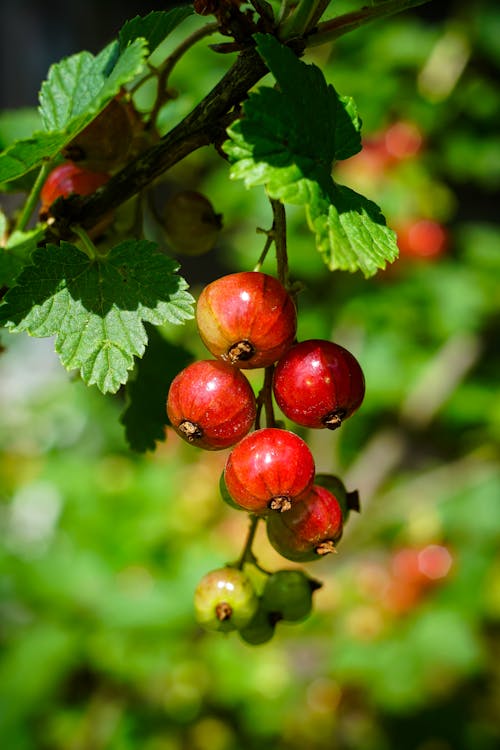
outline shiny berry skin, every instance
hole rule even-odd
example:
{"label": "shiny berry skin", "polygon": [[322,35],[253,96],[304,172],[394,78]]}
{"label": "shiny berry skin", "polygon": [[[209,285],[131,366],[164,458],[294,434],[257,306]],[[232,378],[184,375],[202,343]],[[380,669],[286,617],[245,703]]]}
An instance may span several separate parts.
{"label": "shiny berry skin", "polygon": [[219,235],[222,224],[220,214],[216,214],[210,201],[203,195],[197,191],[186,190],[175,194],[166,203],[163,216],[166,235],[172,250],[176,254],[196,256],[209,252],[215,245]]}
{"label": "shiny berry skin", "polygon": [[191,444],[207,450],[219,450],[233,446],[251,430],[256,416],[256,406],[254,394],[249,382],[241,371],[223,362],[215,360],[200,360],[189,365],[174,378],[170,386],[167,399],[167,415],[175,431],[185,440]]}
{"label": "shiny berry skin", "polygon": [[229,362],[237,367],[247,369],[266,367],[279,359],[295,339],[297,321],[294,303],[282,284],[272,276],[259,272],[241,272],[224,276],[207,285],[202,291],[197,304],[196,317],[199,333],[205,345],[214,356]]}
{"label": "shiny berry skin", "polygon": [[273,389],[276,400],[282,412],[295,423],[311,428],[322,428],[335,429],[361,405],[365,391],[364,377],[360,365],[354,356],[342,346],[326,340],[312,339],[297,343],[289,349],[276,365],[273,382]]}
{"label": "shiny berry skin", "polygon": [[342,510],[340,504],[333,494],[326,489],[318,485],[314,485],[308,495],[285,513],[270,515],[267,521],[267,533],[270,542],[277,552],[287,559],[298,562],[312,561],[333,552],[342,534],[343,528]]}
{"label": "shiny berry skin", "polygon": [[106,173],[91,171],[70,162],[66,162],[53,169],[49,174],[41,190],[40,196],[41,202],[40,217],[43,221],[47,218],[49,210],[53,203],[60,197],[68,197],[73,194],[84,195],[88,195],[94,192],[103,185],[110,179],[110,175]]}
{"label": "shiny berry skin", "polygon": [[272,613],[275,620],[283,620],[292,622],[301,620],[307,617],[312,611],[312,593],[322,585],[311,579],[302,570],[279,570],[268,577],[262,593],[262,606]]}
{"label": "shiny berry skin", "polygon": [[313,483],[315,471],[314,459],[306,443],[297,435],[289,431],[276,428],[263,428],[249,434],[234,447],[227,460],[224,471],[224,479],[227,490],[236,504],[249,511],[259,514],[264,514],[272,510],[283,512],[289,510],[295,502],[309,490]]}
{"label": "shiny berry skin", "polygon": [[200,581],[196,589],[194,597],[194,603],[196,618],[199,624],[207,630],[221,631],[226,632],[243,628],[251,621],[257,610],[259,601],[249,578],[241,571],[235,568],[226,567],[207,573]]}

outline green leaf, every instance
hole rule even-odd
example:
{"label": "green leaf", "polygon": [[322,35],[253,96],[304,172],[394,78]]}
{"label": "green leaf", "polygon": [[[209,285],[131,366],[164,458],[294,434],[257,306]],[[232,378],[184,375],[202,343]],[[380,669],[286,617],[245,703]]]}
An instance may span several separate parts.
{"label": "green leaf", "polygon": [[257,34],[257,48],[277,81],[277,88],[262,87],[250,96],[244,105],[244,117],[232,124],[228,130],[229,139],[223,146],[232,163],[230,178],[244,180],[247,187],[264,185],[270,196],[283,202],[305,206],[311,229],[315,232],[317,247],[329,269],[360,270],[368,277],[397,257],[396,235],[385,225],[385,220],[377,205],[347,188],[335,184],[332,178],[333,161],[351,156],[361,149],[360,122],[353,100],[348,97],[340,97],[316,66],[299,61],[292,51],[270,36]]}
{"label": "green leaf", "polygon": [[[23,268],[29,261],[31,255],[36,248],[38,243],[44,234],[43,228],[37,228],[24,232],[15,230],[8,238],[5,247],[0,247],[0,287],[11,287]],[[0,238],[5,234],[6,228],[6,224],[2,213],[0,213]]]}
{"label": "green leaf", "polygon": [[120,55],[118,41],[108,45],[97,57],[88,52],[82,52],[65,59],[50,68],[47,80],[42,85],[40,96],[40,113],[45,132],[38,132],[13,144],[0,155],[0,183],[19,178],[38,165],[45,159],[53,158],[82,130],[91,122],[118,93],[123,85],[136,77],[142,68],[147,52],[145,40],[138,39],[131,44]]}
{"label": "green leaf", "polygon": [[306,206],[309,223],[316,235],[316,244],[330,270],[345,270],[353,272],[360,269],[367,278],[377,272],[377,268],[384,268],[387,261],[393,262],[398,256],[398,251],[395,232],[386,226],[385,220],[378,206],[373,202],[345,186],[335,185],[329,202],[322,198]]}
{"label": "green leaf", "polygon": [[181,22],[194,13],[193,7],[189,6],[174,8],[168,11],[153,11],[144,17],[137,16],[125,23],[119,33],[119,44],[122,51],[132,42],[138,38],[145,38],[148,45],[150,55],[159,45]]}
{"label": "green leaf", "polygon": [[85,51],[67,58],[51,66],[47,79],[42,85],[40,93],[40,112],[45,130],[50,132],[70,129],[73,135],[89,123],[119,91],[121,87],[134,78],[142,68],[147,52],[144,40],[137,39],[120,54],[118,41],[111,43],[97,57]]}
{"label": "green leaf", "polygon": [[158,325],[169,323],[179,324],[192,317],[193,298],[186,290],[188,285],[176,272],[178,268],[176,262],[157,252],[154,242],[129,240],[119,244],[105,257],[92,261],[72,244],[64,242],[59,246],[50,245],[36,250],[32,258],[34,264],[25,268],[0,307],[0,322],[15,332],[25,331],[36,337],[56,336],[55,348],[67,370],[78,368],[85,383],[97,385],[102,392],[115,392],[127,379],[135,356],[142,357],[148,338],[142,321]]}
{"label": "green leaf", "polygon": [[156,441],[162,441],[165,437],[165,428],[168,422],[166,411],[166,401],[170,384],[179,371],[188,365],[193,358],[187,350],[165,340],[155,328],[147,325],[148,344],[144,357],[137,362],[133,378],[127,383],[127,396],[128,404],[120,419],[125,428],[126,439],[133,450],[140,452],[154,450]]}
{"label": "green leaf", "polygon": [[19,139],[30,137],[32,133],[40,129],[41,123],[39,112],[34,108],[24,108],[16,110],[5,110],[0,113],[0,149],[4,149]]}
{"label": "green leaf", "polygon": [[0,183],[5,183],[21,177],[41,164],[45,158],[52,158],[72,139],[63,133],[51,133],[41,132],[35,134],[30,138],[18,141],[0,154]]}

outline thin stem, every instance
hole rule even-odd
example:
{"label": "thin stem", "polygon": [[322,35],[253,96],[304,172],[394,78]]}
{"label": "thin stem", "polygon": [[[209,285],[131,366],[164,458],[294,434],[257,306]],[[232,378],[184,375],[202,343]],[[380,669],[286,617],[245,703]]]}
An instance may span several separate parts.
{"label": "thin stem", "polygon": [[363,8],[334,18],[317,25],[313,32],[306,38],[306,47],[316,46],[331,41],[372,21],[383,18],[424,4],[430,0],[388,0],[386,2],[373,6]]}
{"label": "thin stem", "polygon": [[270,21],[274,21],[274,14],[272,6],[265,0],[250,0],[251,3],[260,16]]}
{"label": "thin stem", "polygon": [[266,240],[265,244],[258,261],[256,265],[253,269],[255,271],[260,271],[262,267],[263,263],[274,240],[274,233],[273,229],[269,230],[257,229],[257,231],[266,234]]}
{"label": "thin stem", "polygon": [[273,392],[272,388],[274,369],[274,365],[269,365],[265,370],[265,375],[263,389],[263,402],[266,418],[266,427],[274,427],[276,423],[275,418],[272,397]]}
{"label": "thin stem", "polygon": [[269,365],[265,370],[265,374],[263,386],[259,392],[257,399],[257,409],[255,423],[255,428],[256,430],[260,429],[261,423],[260,425],[262,410],[264,409],[267,427],[275,427],[276,421],[274,413],[273,397],[272,382],[273,384],[274,365]]}
{"label": "thin stem", "polygon": [[297,0],[282,0],[280,8],[278,14],[278,24],[280,24],[288,17],[290,13],[297,4]]}
{"label": "thin stem", "polygon": [[21,231],[25,230],[38,201],[40,192],[52,165],[52,161],[48,161],[41,166],[41,167],[34,184],[24,204],[23,209],[16,223],[15,229]]}
{"label": "thin stem", "polygon": [[271,203],[273,212],[273,233],[276,251],[277,267],[277,272],[278,278],[285,287],[288,281],[288,263],[286,237],[286,215],[285,208],[282,202],[275,199],[271,199]]}
{"label": "thin stem", "polygon": [[319,0],[299,0],[297,6],[289,16],[281,25],[279,33],[281,39],[285,40],[294,37],[303,35],[309,30],[311,21],[315,16]]}
{"label": "thin stem", "polygon": [[260,517],[256,515],[250,515],[250,523],[244,547],[241,555],[236,567],[241,570],[246,562],[255,562],[255,557],[252,551],[252,547],[257,529],[258,524]]}
{"label": "thin stem", "polygon": [[161,108],[165,102],[169,99],[167,88],[168,79],[174,67],[185,53],[200,40],[214,33],[218,30],[218,24],[215,22],[206,25],[196,30],[182,41],[178,46],[165,60],[163,64],[156,72],[158,76],[158,91],[156,100],[149,117],[149,122],[154,123]]}
{"label": "thin stem", "polygon": [[82,227],[76,225],[72,227],[72,231],[77,235],[80,240],[82,244],[82,249],[92,262],[99,256],[97,249],[87,233]]}
{"label": "thin stem", "polygon": [[309,26],[309,30],[313,28],[318,22],[327,9],[330,4],[331,0],[321,0],[317,5],[315,12],[311,18],[310,24]]}

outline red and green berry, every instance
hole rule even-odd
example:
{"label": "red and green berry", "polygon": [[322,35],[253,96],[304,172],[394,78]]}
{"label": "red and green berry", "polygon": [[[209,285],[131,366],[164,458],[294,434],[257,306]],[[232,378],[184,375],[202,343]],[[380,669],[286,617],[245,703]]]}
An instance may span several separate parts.
{"label": "red and green berry", "polygon": [[259,272],[242,272],[221,277],[204,288],[198,300],[196,312],[196,319],[200,336],[206,347],[214,356],[240,368],[251,369],[270,366],[281,357],[295,339],[297,322],[296,311],[292,298],[281,283],[272,276]]}

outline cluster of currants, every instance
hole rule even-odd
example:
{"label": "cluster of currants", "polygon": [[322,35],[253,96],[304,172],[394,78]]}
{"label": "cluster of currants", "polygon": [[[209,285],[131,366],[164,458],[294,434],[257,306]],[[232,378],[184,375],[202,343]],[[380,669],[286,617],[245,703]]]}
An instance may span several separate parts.
{"label": "cluster of currants", "polygon": [[[167,413],[173,429],[187,442],[208,450],[230,449],[220,483],[221,497],[233,507],[265,519],[269,542],[281,556],[296,563],[316,560],[334,551],[350,509],[358,509],[356,493],[349,493],[337,477],[316,474],[314,458],[306,442],[294,432],[277,425],[273,412],[273,397],[285,417],[301,427],[335,429],[359,407],[364,397],[364,377],[358,361],[342,346],[320,338],[296,343],[297,315],[292,297],[276,278],[258,271],[234,273],[217,279],[203,289],[197,303],[196,320],[201,340],[216,359],[198,360],[181,371],[172,381],[167,398]],[[267,576],[259,597],[242,564],[213,571],[202,579],[194,597],[199,622],[210,630],[238,630],[245,640],[256,644],[270,639],[277,621],[302,619],[310,612],[312,593],[319,585],[300,570],[282,570]],[[243,369],[267,368],[264,386],[257,399]],[[261,410],[265,410],[267,427],[260,428]]]}

